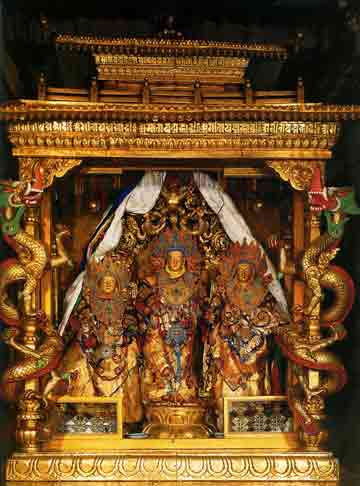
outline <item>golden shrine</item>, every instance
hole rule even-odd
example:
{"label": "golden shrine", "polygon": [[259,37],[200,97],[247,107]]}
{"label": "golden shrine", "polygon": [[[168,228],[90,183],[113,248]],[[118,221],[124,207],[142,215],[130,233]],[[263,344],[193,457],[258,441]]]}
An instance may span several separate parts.
{"label": "golden shrine", "polygon": [[340,131],[340,122],[360,117],[360,107],[305,103],[301,78],[293,91],[255,91],[246,76],[249,60],[256,57],[286,59],[287,49],[274,45],[189,41],[182,38],[127,39],[61,35],[56,38],[57,47],[86,52],[97,70],[87,89],[50,87],[42,76],[38,84],[38,100],[20,100],[0,105],[0,118],[6,122],[13,155],[18,161],[19,181],[0,181],[0,217],[2,236],[15,255],[0,263],[0,318],[6,327],[2,337],[15,352],[2,380],[2,394],[17,405],[16,450],[7,461],[6,485],[199,485],[339,485],[339,462],[326,448],[325,399],[346,384],[346,372],[330,346],[346,336],[344,323],[354,300],[354,286],[347,272],[333,264],[348,217],[360,213],[351,188],[328,188],[325,184],[325,167]]}

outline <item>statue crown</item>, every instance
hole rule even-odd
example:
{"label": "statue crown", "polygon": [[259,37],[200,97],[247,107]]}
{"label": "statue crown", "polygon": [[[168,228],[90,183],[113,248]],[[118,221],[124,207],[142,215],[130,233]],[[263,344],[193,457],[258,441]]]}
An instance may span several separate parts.
{"label": "statue crown", "polygon": [[189,257],[197,252],[197,247],[193,237],[181,230],[177,231],[167,229],[160,237],[156,242],[153,253],[156,256],[164,256],[168,253],[172,251],[178,251],[182,252],[185,257]]}
{"label": "statue crown", "polygon": [[255,264],[260,261],[262,256],[262,252],[260,247],[256,241],[250,242],[248,244],[245,237],[241,245],[238,241],[230,247],[230,256],[235,259],[237,263],[244,262],[251,263]]}
{"label": "statue crown", "polygon": [[131,270],[132,261],[132,257],[124,253],[120,253],[116,254],[105,255],[102,260],[98,261],[94,258],[89,262],[88,267],[89,276],[90,275],[97,277],[106,273],[114,275],[119,275],[119,273],[129,273]]}
{"label": "statue crown", "polygon": [[229,248],[228,253],[223,259],[220,265],[220,270],[221,278],[230,278],[236,271],[237,266],[241,263],[248,263],[254,265],[255,273],[257,275],[263,280],[267,280],[269,278],[266,274],[268,271],[268,267],[266,257],[259,244],[256,241],[248,242],[245,237],[242,243],[238,242],[232,244]]}

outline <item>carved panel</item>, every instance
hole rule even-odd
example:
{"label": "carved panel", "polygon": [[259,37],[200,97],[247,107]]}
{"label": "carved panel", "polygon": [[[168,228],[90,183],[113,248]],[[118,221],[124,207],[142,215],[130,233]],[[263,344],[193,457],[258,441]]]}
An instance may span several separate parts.
{"label": "carved panel", "polygon": [[[328,151],[335,144],[338,134],[338,127],[337,123],[305,122],[280,122],[200,121],[168,122],[160,120],[156,121],[121,121],[117,122],[91,121],[79,121],[17,122],[9,126],[9,139],[14,146],[26,151],[32,147],[43,155],[59,149],[64,151],[77,149],[90,154],[105,150],[128,149],[151,150],[194,150],[221,149],[237,151],[246,150],[272,150],[274,157],[277,150],[287,151],[312,150]],[[57,171],[64,167],[64,161],[57,164]],[[56,165],[56,158],[51,158],[50,166]],[[66,157],[65,152],[60,154]]]}
{"label": "carved panel", "polygon": [[62,177],[71,169],[81,163],[81,159],[59,158],[36,158],[31,157],[27,158],[19,158],[19,179],[23,181],[31,181],[33,177],[33,172],[36,165],[39,164],[44,172],[44,188],[51,186],[55,177]]}
{"label": "carved panel", "polygon": [[245,73],[249,60],[243,57],[233,57],[229,58],[221,56],[216,57],[204,56],[195,56],[191,57],[179,56],[174,57],[166,56],[150,56],[105,54],[95,56],[95,62],[97,66],[98,79],[107,79],[138,80],[143,81],[145,78],[151,81],[156,80],[170,81],[171,80],[195,80],[207,82],[217,80],[221,82],[238,83],[244,78]]}
{"label": "carved panel", "polygon": [[338,137],[339,127],[337,123],[332,122],[272,121],[243,121],[219,120],[195,121],[191,119],[178,120],[174,119],[169,121],[158,118],[157,120],[119,121],[82,121],[78,120],[54,121],[19,121],[10,124],[9,131],[13,135],[33,137],[29,142],[32,146],[35,142],[36,137],[47,136],[52,133],[61,136],[66,133],[76,133],[77,136],[89,133],[94,134],[124,136],[129,134],[142,136],[153,135],[165,135],[202,136],[209,135],[276,137],[296,138],[303,137],[323,138]]}
{"label": "carved panel", "polygon": [[289,182],[294,189],[302,191],[310,189],[315,167],[323,167],[323,162],[319,161],[297,160],[266,160],[267,165],[273,169],[278,173],[282,180]]}

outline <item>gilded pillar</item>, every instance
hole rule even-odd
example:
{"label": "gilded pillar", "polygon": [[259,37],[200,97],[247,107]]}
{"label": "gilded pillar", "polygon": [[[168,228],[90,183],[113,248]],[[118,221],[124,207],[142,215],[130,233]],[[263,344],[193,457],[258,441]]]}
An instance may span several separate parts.
{"label": "gilded pillar", "polygon": [[[313,418],[320,424],[325,417],[325,403],[323,398],[312,394],[319,390],[321,386],[321,379],[319,371],[309,369],[307,373],[307,379],[310,395],[306,402],[306,408]],[[320,323],[321,301],[320,299],[312,309],[307,308],[305,319],[306,319],[307,331],[309,342],[315,344],[322,338]],[[319,238],[321,234],[320,221],[320,213],[309,210],[306,213],[306,224],[307,230],[306,247],[310,248],[313,242]],[[327,436],[326,431],[322,430],[316,435],[312,436],[307,434],[303,434],[302,438],[307,446],[315,449],[320,448]],[[308,293],[306,301],[310,302],[312,291],[308,288]]]}
{"label": "gilded pillar", "polygon": [[[40,213],[41,219],[41,239],[44,245],[47,255],[52,255],[53,238],[52,231],[53,231],[52,210],[52,202],[51,193],[48,189],[43,195],[41,203]],[[41,282],[41,308],[46,314],[51,321],[54,317],[53,298],[52,294],[53,290],[51,268],[47,267],[44,272]]]}
{"label": "gilded pillar", "polygon": [[[308,310],[311,312],[307,315],[307,325],[308,329],[309,339],[314,341],[318,340],[321,336],[320,325],[320,314],[321,300],[319,300],[314,308]],[[314,212],[310,212],[308,218],[308,225],[309,243],[309,247],[320,235],[320,215]]]}
{"label": "gilded pillar", "polygon": [[[319,371],[311,369],[307,369],[307,381],[308,391],[305,402],[306,409],[311,416],[319,425],[319,433],[311,435],[304,432],[301,437],[307,447],[311,449],[321,449],[326,441],[328,435],[327,431],[323,428],[322,424],[326,417],[325,410],[325,402],[324,398],[319,392],[321,389],[321,376]],[[309,345],[318,345],[323,338],[321,330],[320,313],[321,315],[321,296],[317,301],[315,305],[311,307],[311,301],[314,293],[314,289],[307,289],[306,302],[307,307],[306,310],[305,320]],[[306,213],[306,249],[309,250],[314,243],[321,235],[321,213],[313,211],[309,207]],[[320,169],[322,180],[324,177],[325,161],[316,164]],[[314,269],[315,273],[320,273],[320,269]],[[304,268],[304,272],[309,271]]]}
{"label": "gilded pillar", "polygon": [[[306,284],[307,280],[303,269],[299,272],[302,255],[320,235],[320,214],[306,210],[304,196],[310,189],[316,167],[320,167],[320,170],[324,171],[324,163],[320,161],[290,160],[273,160],[266,163],[278,173],[282,180],[288,181],[294,190],[293,203],[293,242],[292,261],[285,266],[294,272],[293,303],[293,321],[298,324],[299,342],[305,328],[306,339],[309,345],[316,344],[321,339],[320,316],[321,298],[311,310],[307,307],[313,292]],[[288,385],[294,389],[303,389],[305,393],[298,403],[303,407],[304,412],[311,416],[319,425],[324,418],[324,399],[318,394],[321,384],[319,371],[305,368],[301,366],[294,367],[290,362],[288,380]],[[319,449],[326,436],[326,432],[319,428],[319,432],[315,434],[308,434],[304,430],[299,429],[301,439],[309,449]],[[318,274],[318,269],[313,267],[312,271]]]}
{"label": "gilded pillar", "polygon": [[[293,196],[293,217],[292,224],[293,242],[292,257],[294,262],[298,263],[304,250],[305,244],[305,240],[304,199],[304,193],[299,191],[294,191]],[[295,322],[300,322],[303,318],[304,298],[305,286],[303,280],[299,276],[295,274],[293,284],[293,316]]]}
{"label": "gilded pillar", "polygon": [[[36,317],[36,313],[40,310],[41,300],[40,289],[38,285],[32,294],[28,298],[24,298],[23,307],[23,344],[30,349],[35,350],[37,345],[37,339],[36,332],[37,328]],[[39,240],[40,216],[39,206],[27,207],[25,212],[24,221],[24,229],[27,234],[31,236],[32,239]],[[38,380],[32,380],[25,383],[25,390],[29,390],[38,391]]]}
{"label": "gilded pillar", "polygon": [[[25,381],[23,394],[19,400],[16,429],[16,439],[20,450],[28,452],[36,452],[39,448],[39,438],[40,426],[42,418],[42,404],[39,395],[39,380],[35,378]],[[23,345],[32,350],[36,350],[37,344],[37,323],[36,314],[40,307],[40,288],[36,287],[32,294],[23,298],[22,312],[23,327]],[[39,240],[39,217],[40,213],[39,209],[36,205],[35,207],[27,207],[24,218],[24,231],[34,240]]]}
{"label": "gilded pillar", "polygon": [[[19,164],[20,182],[25,183],[27,189],[22,202],[25,207],[25,215],[23,219],[23,226],[16,235],[16,250],[19,264],[22,268],[24,284],[19,297],[19,305],[21,309],[22,327],[22,354],[34,356],[37,360],[34,366],[35,370],[29,369],[28,377],[24,371],[24,392],[19,399],[18,408],[16,436],[20,450],[28,452],[33,452],[38,450],[44,420],[45,402],[42,396],[38,379],[32,377],[40,372],[42,377],[46,373],[47,358],[42,359],[41,350],[38,344],[37,331],[41,329],[39,325],[42,321],[42,340],[47,338],[43,334],[51,333],[54,317],[52,269],[57,268],[70,261],[62,244],[62,238],[69,234],[68,228],[62,227],[56,232],[54,239],[56,243],[54,248],[51,197],[50,191],[43,193],[45,189],[51,186],[55,177],[64,175],[68,170],[80,163],[79,159],[69,159],[21,158]],[[62,351],[62,342],[59,337],[55,346],[48,351],[56,355]],[[39,201],[43,195],[40,207]]]}

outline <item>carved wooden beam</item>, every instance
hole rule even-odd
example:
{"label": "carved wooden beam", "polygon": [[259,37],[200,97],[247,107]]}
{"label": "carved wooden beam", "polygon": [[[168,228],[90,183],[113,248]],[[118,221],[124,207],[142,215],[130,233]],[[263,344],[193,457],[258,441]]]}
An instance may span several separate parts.
{"label": "carved wooden beam", "polygon": [[303,123],[310,121],[310,125],[319,122],[326,123],[360,119],[360,105],[331,105],[310,103],[272,104],[260,104],[248,105],[236,102],[232,105],[219,104],[215,105],[173,105],[132,103],[88,102],[79,101],[63,102],[36,100],[19,100],[9,102],[0,106],[0,120],[20,122],[38,120],[57,120],[59,130],[63,121],[95,121],[133,121],[183,123],[210,121],[278,122],[282,121]]}
{"label": "carved wooden beam", "polygon": [[64,48],[95,52],[101,54],[115,53],[120,54],[124,53],[136,56],[147,55],[153,55],[162,56],[166,55],[205,56],[214,56],[237,57],[241,56],[248,57],[263,57],[274,58],[284,60],[288,57],[288,49],[282,45],[257,43],[222,42],[210,41],[161,38],[138,38],[102,37],[66,34],[59,34],[55,40],[56,46]]}

